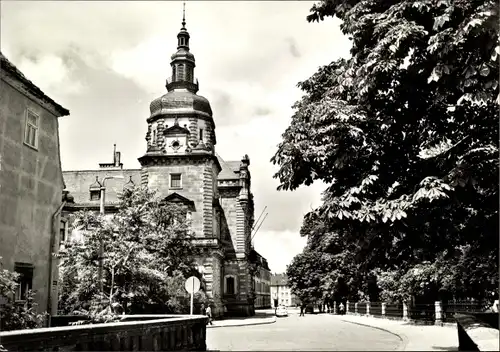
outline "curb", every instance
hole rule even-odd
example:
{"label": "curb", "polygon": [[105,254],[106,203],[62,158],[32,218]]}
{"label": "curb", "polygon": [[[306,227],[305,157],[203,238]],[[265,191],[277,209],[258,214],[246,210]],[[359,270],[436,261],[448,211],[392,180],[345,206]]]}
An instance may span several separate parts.
{"label": "curb", "polygon": [[245,326],[260,325],[271,324],[276,322],[276,317],[272,317],[274,318],[271,320],[261,322],[245,323],[238,324],[224,325],[207,325],[207,329],[220,328],[238,327]]}
{"label": "curb", "polygon": [[403,334],[399,334],[384,328],[374,326],[366,324],[350,321],[341,319],[341,321],[353,324],[367,327],[383,331],[391,334],[398,337],[402,342],[401,346],[400,346],[395,350],[400,351],[405,351],[407,346],[409,342],[409,340],[407,336]]}

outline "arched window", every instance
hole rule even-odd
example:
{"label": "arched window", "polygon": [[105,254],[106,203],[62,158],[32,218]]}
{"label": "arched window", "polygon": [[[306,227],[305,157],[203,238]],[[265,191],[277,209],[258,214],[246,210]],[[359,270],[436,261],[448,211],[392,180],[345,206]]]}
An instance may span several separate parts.
{"label": "arched window", "polygon": [[176,79],[179,80],[184,80],[184,68],[185,70],[184,64],[177,64],[177,74]]}
{"label": "arched window", "polygon": [[151,135],[152,135],[151,139],[151,143],[153,144],[157,142],[157,124],[156,122],[152,124],[151,131]]}
{"label": "arched window", "polygon": [[228,277],[227,279],[226,277],[227,289],[227,293],[230,294],[234,294],[235,292],[235,281],[233,277]]}
{"label": "arched window", "polygon": [[236,278],[234,275],[228,275],[226,276],[225,277],[224,286],[224,290],[225,294],[232,295],[236,294],[237,289],[237,285]]}
{"label": "arched window", "polygon": [[191,82],[193,82],[193,68],[189,65],[187,65],[186,70],[186,81]]}

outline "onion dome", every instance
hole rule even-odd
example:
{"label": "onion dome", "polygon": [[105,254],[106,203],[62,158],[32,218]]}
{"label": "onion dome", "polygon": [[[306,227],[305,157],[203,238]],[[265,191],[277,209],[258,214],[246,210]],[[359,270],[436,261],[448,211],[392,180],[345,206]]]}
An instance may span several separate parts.
{"label": "onion dome", "polygon": [[185,90],[171,90],[166,94],[152,101],[150,105],[150,109],[151,117],[162,115],[185,113],[190,113],[194,112],[207,117],[212,117],[212,112],[210,104],[208,100],[201,96]]}

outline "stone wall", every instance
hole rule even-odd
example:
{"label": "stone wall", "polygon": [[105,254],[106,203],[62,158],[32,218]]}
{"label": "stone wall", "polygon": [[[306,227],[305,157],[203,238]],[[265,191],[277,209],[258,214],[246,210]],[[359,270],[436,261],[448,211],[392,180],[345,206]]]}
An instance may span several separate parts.
{"label": "stone wall", "polygon": [[[2,77],[0,90],[2,97],[0,105],[0,254],[5,269],[14,270],[16,261],[33,265],[33,290],[37,290],[36,301],[39,305],[39,310],[44,311],[49,309],[48,299],[50,287],[51,235],[57,236],[58,229],[53,229],[53,222],[57,224],[60,220],[53,221],[61,204],[63,185],[59,148],[58,123],[57,117],[39,104],[5,82]],[[38,148],[36,149],[24,144],[27,107],[38,116]],[[54,278],[55,284],[58,278]]]}
{"label": "stone wall", "polygon": [[214,183],[213,178],[216,167],[214,162],[210,161],[209,163],[204,166],[200,174],[203,178],[202,194],[203,202],[202,208],[203,216],[203,233],[205,237],[214,237],[213,219],[213,215],[214,209],[213,210],[214,190]]}
{"label": "stone wall", "polygon": [[[204,237],[204,219],[203,215],[204,195],[204,185],[203,172],[205,168],[205,164],[193,164],[187,165],[179,164],[168,166],[147,166],[148,180],[148,188],[152,190],[156,190],[161,197],[165,197],[174,192],[175,192],[193,201],[195,205],[195,212],[192,213],[192,229],[197,237]],[[182,189],[177,189],[170,188],[170,173],[182,173]]]}
{"label": "stone wall", "polygon": [[237,191],[230,189],[223,189],[219,188],[220,199],[221,207],[222,207],[227,226],[227,230],[229,233],[231,238],[233,249],[237,250],[237,236],[236,232],[237,224],[237,210],[239,206],[237,198]]}
{"label": "stone wall", "polygon": [[[54,351],[58,350],[67,351],[167,351],[189,350],[206,351],[206,317],[200,316],[181,316],[173,318],[168,316],[130,316],[124,322],[74,326],[14,331],[0,333],[1,344],[9,351]],[[127,321],[131,319],[139,321]]]}

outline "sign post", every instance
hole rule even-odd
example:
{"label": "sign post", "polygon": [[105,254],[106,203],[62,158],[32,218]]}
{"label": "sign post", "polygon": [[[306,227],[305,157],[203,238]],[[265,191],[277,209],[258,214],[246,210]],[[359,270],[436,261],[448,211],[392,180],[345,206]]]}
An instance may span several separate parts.
{"label": "sign post", "polygon": [[190,294],[190,315],[193,315],[193,305],[194,293],[198,292],[200,288],[200,282],[198,278],[194,276],[190,276],[186,281],[185,284],[185,288]]}

